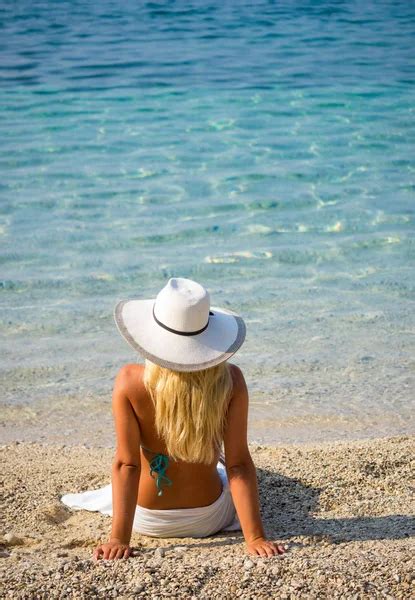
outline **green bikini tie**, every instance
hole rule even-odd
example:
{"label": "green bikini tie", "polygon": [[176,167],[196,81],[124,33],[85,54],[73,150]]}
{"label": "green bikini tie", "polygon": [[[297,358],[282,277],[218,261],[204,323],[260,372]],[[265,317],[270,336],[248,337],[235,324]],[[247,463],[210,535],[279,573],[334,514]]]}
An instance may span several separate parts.
{"label": "green bikini tie", "polygon": [[172,482],[165,474],[169,464],[169,460],[168,456],[160,453],[155,456],[152,460],[150,464],[150,475],[153,476],[153,473],[157,473],[156,484],[158,491],[158,496],[161,496],[163,494],[163,490],[161,489],[162,481],[167,485],[171,486]]}

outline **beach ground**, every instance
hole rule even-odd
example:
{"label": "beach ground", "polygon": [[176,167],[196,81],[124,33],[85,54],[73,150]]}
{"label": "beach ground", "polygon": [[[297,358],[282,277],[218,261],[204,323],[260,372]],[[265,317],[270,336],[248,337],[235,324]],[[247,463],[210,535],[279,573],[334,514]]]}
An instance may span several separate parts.
{"label": "beach ground", "polygon": [[126,560],[92,560],[92,550],[101,541],[107,541],[112,518],[95,512],[70,510],[59,501],[64,493],[97,488],[109,484],[113,449],[14,442],[1,446],[3,489],[0,560],[2,586],[1,597],[17,599],[54,598],[143,598],[147,599],[178,598],[308,599],[319,598],[414,598],[414,518],[413,485],[415,438],[402,436],[384,439],[276,447],[250,446],[257,469],[263,519],[269,537],[288,545],[284,557],[247,557],[241,531],[222,534],[203,539],[152,539],[133,533],[134,556]]}

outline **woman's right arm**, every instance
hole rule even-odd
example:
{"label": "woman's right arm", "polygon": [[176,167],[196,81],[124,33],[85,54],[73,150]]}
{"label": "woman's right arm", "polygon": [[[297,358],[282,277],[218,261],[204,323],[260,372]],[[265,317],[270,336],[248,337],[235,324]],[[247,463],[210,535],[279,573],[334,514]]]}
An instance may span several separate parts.
{"label": "woman's right arm", "polygon": [[139,479],[141,470],[139,449],[140,445],[140,431],[138,422],[128,396],[128,391],[130,376],[130,370],[128,365],[122,367],[116,377],[113,391],[112,402],[113,415],[116,432],[117,444],[116,451],[112,466],[112,495],[113,507],[112,526],[110,539],[107,543],[101,544],[94,551],[94,558],[114,559],[127,558],[131,555],[130,541],[137,500]]}
{"label": "woman's right arm", "polygon": [[249,451],[247,439],[248,406],[249,402],[247,386],[241,370],[235,365],[231,365],[234,387],[227,415],[227,424],[224,436],[225,459],[230,491],[241,526],[249,554],[268,556],[285,553],[284,548],[266,539],[260,513],[258,487],[255,466]]}

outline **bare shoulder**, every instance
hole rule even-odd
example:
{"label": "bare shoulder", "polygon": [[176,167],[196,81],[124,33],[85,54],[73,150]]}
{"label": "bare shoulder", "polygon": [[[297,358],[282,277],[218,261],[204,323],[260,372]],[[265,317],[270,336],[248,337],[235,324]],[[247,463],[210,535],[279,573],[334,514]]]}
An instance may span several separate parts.
{"label": "bare shoulder", "polygon": [[122,366],[117,373],[115,381],[116,387],[119,387],[125,390],[136,391],[138,386],[142,383],[143,376],[144,372],[144,365],[136,363],[129,363]]}
{"label": "bare shoulder", "polygon": [[118,374],[122,375],[122,377],[126,377],[127,378],[133,376],[135,376],[140,373],[144,371],[144,366],[143,364],[135,363],[128,363],[119,368]]}
{"label": "bare shoulder", "polygon": [[232,378],[233,382],[233,388],[228,407],[233,409],[233,411],[242,409],[249,404],[249,396],[247,386],[244,375],[240,367],[234,364],[229,364]]}
{"label": "bare shoulder", "polygon": [[234,387],[233,394],[234,395],[238,394],[238,392],[245,392],[246,388],[246,383],[244,375],[240,367],[235,364],[229,363],[231,373]]}

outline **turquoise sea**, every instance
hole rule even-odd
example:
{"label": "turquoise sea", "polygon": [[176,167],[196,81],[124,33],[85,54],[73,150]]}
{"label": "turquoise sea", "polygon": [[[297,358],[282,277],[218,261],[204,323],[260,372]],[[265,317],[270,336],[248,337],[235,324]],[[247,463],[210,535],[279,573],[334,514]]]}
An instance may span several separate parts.
{"label": "turquoise sea", "polygon": [[248,339],[234,360],[244,370],[251,394],[249,439],[271,443],[380,436],[414,432],[415,354],[415,3],[403,1],[186,1],[145,2],[23,1],[0,4],[0,232],[1,386],[4,438],[112,442],[111,389],[118,367],[138,359],[117,332],[112,315],[114,304],[122,298],[154,297],[170,276],[191,277],[209,288],[213,304],[232,308],[246,319]]}

